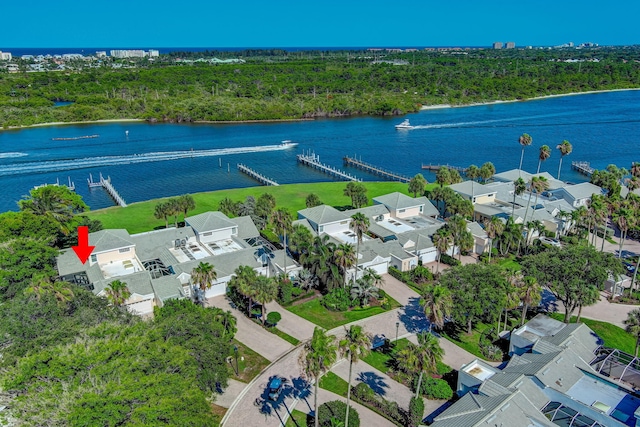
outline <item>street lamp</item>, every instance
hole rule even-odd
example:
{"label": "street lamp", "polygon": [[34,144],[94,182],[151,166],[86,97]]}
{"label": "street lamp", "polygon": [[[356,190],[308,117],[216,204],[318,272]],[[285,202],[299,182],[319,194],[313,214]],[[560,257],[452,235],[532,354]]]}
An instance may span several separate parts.
{"label": "street lamp", "polygon": [[235,361],[235,367],[234,367],[236,375],[237,377],[239,374],[238,357],[238,349],[237,345],[234,345]]}
{"label": "street lamp", "polygon": [[401,322],[396,322],[396,336],[395,340],[397,343],[398,337],[398,331],[400,323]]}

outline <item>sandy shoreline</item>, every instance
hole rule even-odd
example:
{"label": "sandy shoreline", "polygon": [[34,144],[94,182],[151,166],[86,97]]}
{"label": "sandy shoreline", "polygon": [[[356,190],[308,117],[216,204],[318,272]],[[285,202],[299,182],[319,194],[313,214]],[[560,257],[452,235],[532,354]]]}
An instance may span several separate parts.
{"label": "sandy shoreline", "polygon": [[640,88],[626,88],[624,89],[615,89],[579,92],[575,92],[563,94],[555,94],[523,99],[505,100],[500,100],[456,105],[448,104],[439,104],[426,106],[422,106],[420,110],[427,110],[449,108],[458,108],[498,104],[519,102],[523,102],[560,97],[602,93],[625,91],[631,91],[640,90]]}

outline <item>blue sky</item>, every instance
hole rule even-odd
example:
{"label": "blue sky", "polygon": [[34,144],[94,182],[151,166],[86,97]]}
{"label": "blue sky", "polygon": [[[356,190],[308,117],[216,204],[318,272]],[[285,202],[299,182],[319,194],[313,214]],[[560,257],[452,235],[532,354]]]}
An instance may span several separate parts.
{"label": "blue sky", "polygon": [[496,41],[514,41],[517,46],[551,46],[571,41],[575,43],[594,42],[603,45],[640,44],[640,32],[637,28],[637,20],[640,15],[640,0],[628,0],[608,3],[591,0],[487,1],[476,0],[368,1],[331,0],[313,1],[296,0],[246,1],[193,0],[189,1],[101,0],[29,0],[3,2],[0,26],[0,49],[10,47],[283,47],[343,46],[364,47],[423,46],[487,46]]}

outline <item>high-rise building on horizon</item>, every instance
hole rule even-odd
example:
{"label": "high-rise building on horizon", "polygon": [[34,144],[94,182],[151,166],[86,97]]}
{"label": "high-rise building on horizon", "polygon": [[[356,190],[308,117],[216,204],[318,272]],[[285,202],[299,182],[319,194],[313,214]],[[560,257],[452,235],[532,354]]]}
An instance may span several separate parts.
{"label": "high-rise building on horizon", "polygon": [[515,47],[515,42],[506,42],[506,44],[505,48],[508,49],[514,49]]}
{"label": "high-rise building on horizon", "polygon": [[493,49],[502,49],[503,47],[503,43],[501,42],[494,42],[492,46],[493,46]]}

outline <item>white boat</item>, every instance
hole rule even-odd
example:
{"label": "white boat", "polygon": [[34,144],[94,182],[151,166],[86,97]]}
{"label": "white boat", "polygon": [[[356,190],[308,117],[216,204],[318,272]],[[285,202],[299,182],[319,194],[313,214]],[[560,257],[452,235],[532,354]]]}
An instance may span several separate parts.
{"label": "white boat", "polygon": [[294,142],[293,142],[290,140],[283,140],[281,143],[281,147],[287,148],[296,146],[299,144]]}
{"label": "white boat", "polygon": [[413,129],[413,126],[410,125],[409,119],[405,119],[402,123],[395,125],[395,128],[398,129]]}

